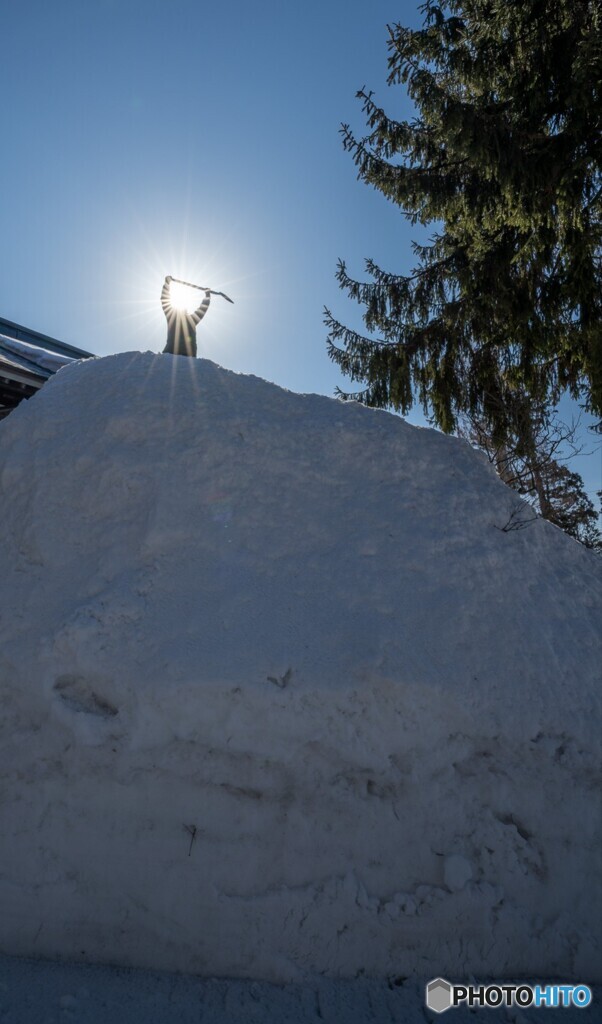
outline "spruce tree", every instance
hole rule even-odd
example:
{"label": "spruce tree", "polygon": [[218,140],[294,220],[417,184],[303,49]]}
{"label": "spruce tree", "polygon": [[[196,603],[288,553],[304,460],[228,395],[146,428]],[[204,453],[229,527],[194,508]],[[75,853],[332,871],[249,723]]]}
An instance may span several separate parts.
{"label": "spruce tree", "polygon": [[435,227],[428,244],[414,243],[415,269],[410,275],[395,274],[366,259],[367,282],[354,280],[340,260],[337,275],[341,287],[364,307],[365,336],[347,328],[325,310],[330,356],[361,390],[339,395],[406,413],[419,400],[434,423],[447,432],[455,430],[459,413],[483,417],[498,443],[521,427],[513,415],[516,393],[551,407],[566,390],[593,412],[602,416],[602,130],[602,8],[598,0],[427,0],[423,29],[389,28],[389,85],[406,87],[418,113],[413,121],[394,120],[378,105],[369,91],[359,91],[370,134],[358,140],[347,125],[342,127],[344,143],[357,164],[359,178],[386,195],[413,224]]}

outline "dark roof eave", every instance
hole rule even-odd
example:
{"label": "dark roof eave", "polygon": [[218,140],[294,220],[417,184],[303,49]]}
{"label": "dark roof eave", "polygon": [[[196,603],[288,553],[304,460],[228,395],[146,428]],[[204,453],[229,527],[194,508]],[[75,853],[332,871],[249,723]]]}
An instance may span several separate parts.
{"label": "dark roof eave", "polygon": [[75,359],[92,358],[94,354],[62,342],[54,338],[28,328],[0,316],[0,333],[4,333],[14,338],[34,345],[39,344],[58,354],[62,354]]}

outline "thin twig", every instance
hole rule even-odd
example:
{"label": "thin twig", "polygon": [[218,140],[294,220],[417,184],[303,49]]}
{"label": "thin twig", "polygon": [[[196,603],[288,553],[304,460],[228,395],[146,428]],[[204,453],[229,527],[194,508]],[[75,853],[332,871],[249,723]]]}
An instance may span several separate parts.
{"label": "thin twig", "polygon": [[184,830],[191,836],[189,849],[188,856],[191,856],[192,847],[196,837],[197,833],[197,827],[194,825],[184,825]]}

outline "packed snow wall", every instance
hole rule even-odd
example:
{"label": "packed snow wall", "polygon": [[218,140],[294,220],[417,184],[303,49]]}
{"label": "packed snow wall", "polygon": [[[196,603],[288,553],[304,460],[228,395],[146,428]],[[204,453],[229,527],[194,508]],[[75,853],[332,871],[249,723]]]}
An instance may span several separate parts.
{"label": "packed snow wall", "polygon": [[597,794],[600,575],[598,558],[531,513],[468,445],[389,415],[317,396],[301,396],[199,360],[129,353],[67,367],[0,425],[1,530],[0,691],[2,698],[0,948],[4,952],[283,981],[318,972],[330,975],[523,976],[600,980]]}

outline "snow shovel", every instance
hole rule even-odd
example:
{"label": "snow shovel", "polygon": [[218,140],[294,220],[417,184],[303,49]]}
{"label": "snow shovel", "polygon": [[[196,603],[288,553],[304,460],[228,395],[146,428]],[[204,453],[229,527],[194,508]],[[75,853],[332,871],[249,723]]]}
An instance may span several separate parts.
{"label": "snow shovel", "polygon": [[177,283],[180,283],[186,286],[207,292],[207,291],[211,294],[223,297],[228,301],[233,304],[233,300],[224,293],[219,291],[215,291],[211,289],[172,277],[171,276],[171,280]]}

